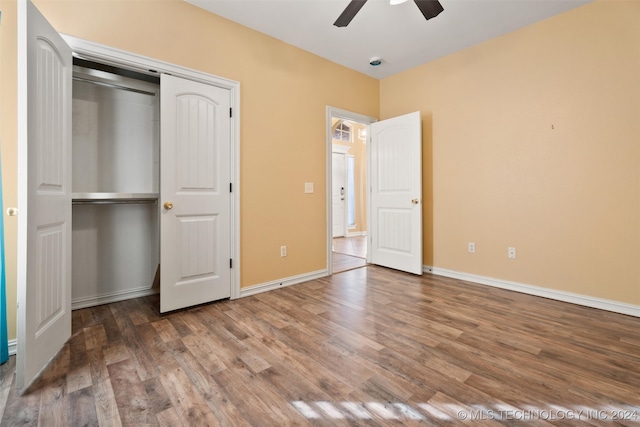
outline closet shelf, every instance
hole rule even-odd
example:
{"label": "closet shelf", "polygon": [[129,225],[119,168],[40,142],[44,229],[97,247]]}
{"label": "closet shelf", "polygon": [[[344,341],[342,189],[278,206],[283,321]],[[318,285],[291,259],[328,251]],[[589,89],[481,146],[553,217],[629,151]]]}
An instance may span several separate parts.
{"label": "closet shelf", "polygon": [[160,194],[156,193],[118,193],[96,192],[91,192],[89,193],[72,193],[72,204],[117,204],[140,203],[156,203]]}

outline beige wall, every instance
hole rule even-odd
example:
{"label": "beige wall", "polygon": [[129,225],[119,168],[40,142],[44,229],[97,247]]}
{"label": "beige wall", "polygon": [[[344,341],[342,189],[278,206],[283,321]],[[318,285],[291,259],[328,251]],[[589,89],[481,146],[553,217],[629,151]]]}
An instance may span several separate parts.
{"label": "beige wall", "polygon": [[[241,285],[245,287],[323,269],[326,265],[326,105],[376,117],[379,109],[379,85],[378,81],[226,20],[178,0],[115,1],[109,0],[36,0],[35,4],[58,31],[95,42],[239,81],[241,88]],[[3,116],[1,122],[3,181],[6,206],[16,206],[15,67],[15,0],[0,0],[2,15],[2,83],[0,95]],[[15,280],[16,261],[15,218],[7,219],[8,306],[10,338],[15,338]],[[315,182],[315,194],[304,194],[304,182]],[[279,256],[280,245],[288,245],[288,257]],[[306,134],[303,140],[288,136]]]}
{"label": "beige wall", "polygon": [[[442,268],[639,305],[640,293],[640,1],[598,1],[381,81],[381,119],[417,110],[422,111],[425,155],[424,195],[427,202],[425,220],[424,263]],[[518,258],[510,261],[506,256],[508,246],[516,246]],[[476,254],[466,253],[468,241],[476,242]]]}

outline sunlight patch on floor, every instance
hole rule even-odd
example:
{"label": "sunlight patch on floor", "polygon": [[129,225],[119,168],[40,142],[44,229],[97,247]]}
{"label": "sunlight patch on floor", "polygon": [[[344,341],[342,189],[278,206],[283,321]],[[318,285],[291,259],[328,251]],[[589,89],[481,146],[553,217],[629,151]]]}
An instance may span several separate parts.
{"label": "sunlight patch on floor", "polygon": [[301,415],[308,419],[349,419],[366,420],[375,418],[379,419],[400,421],[405,420],[420,421],[432,419],[444,421],[514,420],[519,421],[584,421],[593,420],[613,422],[618,421],[640,422],[640,406],[624,405],[617,407],[610,405],[606,405],[596,408],[580,405],[571,407],[555,404],[550,404],[544,408],[534,405],[524,405],[520,409],[504,403],[498,403],[492,407],[481,405],[460,405],[453,403],[439,403],[435,406],[429,403],[417,403],[413,405],[399,402],[393,403],[369,402],[335,402],[321,401],[313,402],[293,401],[291,403]]}

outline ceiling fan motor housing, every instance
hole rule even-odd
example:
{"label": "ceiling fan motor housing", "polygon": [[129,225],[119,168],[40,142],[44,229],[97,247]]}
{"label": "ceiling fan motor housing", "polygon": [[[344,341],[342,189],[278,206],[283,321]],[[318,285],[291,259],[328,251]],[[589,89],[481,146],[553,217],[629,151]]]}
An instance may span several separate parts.
{"label": "ceiling fan motor housing", "polygon": [[[338,18],[334,23],[334,26],[339,27],[346,27],[368,0],[351,0],[350,2]],[[414,0],[415,3],[420,10],[426,20],[428,20],[440,14],[444,9],[438,0]],[[391,0],[391,5],[403,3],[408,0]]]}

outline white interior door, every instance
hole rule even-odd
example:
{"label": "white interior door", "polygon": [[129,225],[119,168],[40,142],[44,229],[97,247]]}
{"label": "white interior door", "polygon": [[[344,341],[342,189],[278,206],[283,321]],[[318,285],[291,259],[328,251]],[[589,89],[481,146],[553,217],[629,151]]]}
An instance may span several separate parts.
{"label": "white interior door", "polygon": [[30,384],[62,347],[71,334],[71,113],[72,61],[71,50],[30,1],[19,1],[18,6],[18,167],[19,171],[18,282],[17,388],[23,390]]}
{"label": "white interior door", "polygon": [[161,176],[160,180],[161,202],[161,272],[160,311],[165,312],[229,297],[231,290],[231,227],[230,158],[231,143],[230,90],[163,74],[161,78]]}
{"label": "white interior door", "polygon": [[371,263],[417,274],[422,274],[422,175],[421,124],[419,111],[402,116],[377,122],[371,124],[370,160],[371,198],[371,224],[369,232],[371,236]]}
{"label": "white interior door", "polygon": [[346,204],[346,167],[345,154],[339,153],[332,153],[332,215],[333,237],[342,237],[346,235],[346,231],[345,222],[346,212],[345,208]]}

